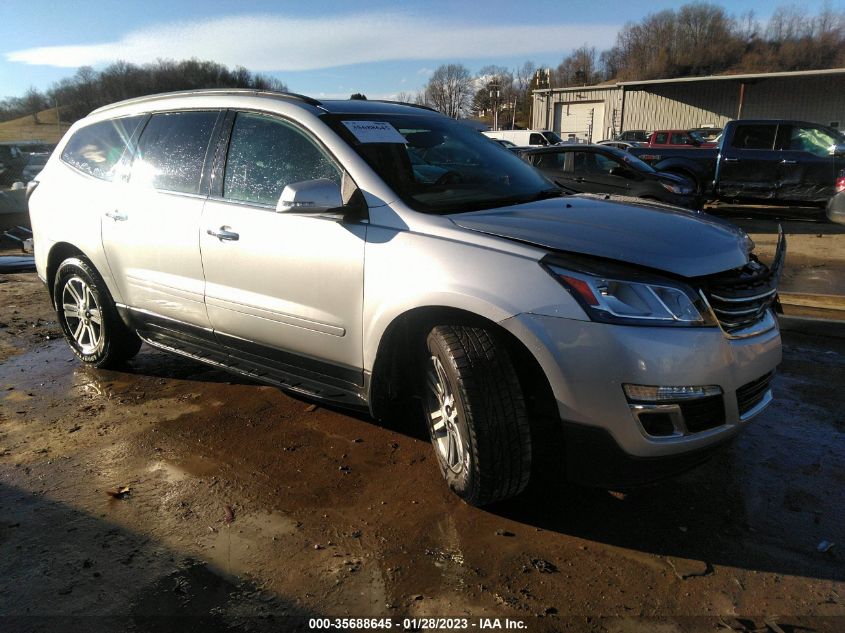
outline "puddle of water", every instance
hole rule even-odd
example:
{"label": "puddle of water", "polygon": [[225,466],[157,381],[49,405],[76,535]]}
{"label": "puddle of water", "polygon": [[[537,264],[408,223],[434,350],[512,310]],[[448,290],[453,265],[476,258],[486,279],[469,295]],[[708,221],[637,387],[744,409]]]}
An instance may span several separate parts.
{"label": "puddle of water", "polygon": [[215,473],[218,469],[218,465],[210,460],[197,456],[191,456],[177,464],[172,462],[163,460],[154,462],[147,467],[147,472],[154,474],[161,474],[168,483],[177,483],[190,478],[202,477]]}
{"label": "puddle of water", "polygon": [[294,533],[296,529],[296,522],[283,514],[275,512],[236,516],[230,525],[217,524],[213,533],[205,551],[207,558],[229,573],[233,570],[253,567],[266,561],[267,551],[274,541]]}

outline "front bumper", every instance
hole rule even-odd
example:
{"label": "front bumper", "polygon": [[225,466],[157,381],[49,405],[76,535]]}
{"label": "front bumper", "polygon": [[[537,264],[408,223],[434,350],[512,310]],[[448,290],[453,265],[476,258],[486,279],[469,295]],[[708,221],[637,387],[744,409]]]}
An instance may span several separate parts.
{"label": "front bumper", "polygon": [[[617,445],[621,453],[635,460],[665,458],[686,455],[690,458],[731,438],[765,406],[755,407],[741,415],[736,390],[772,372],[781,361],[781,342],[778,328],[746,339],[728,339],[719,327],[698,328],[622,326],[528,314],[520,314],[501,323],[533,352],[548,379],[565,427],[603,432]],[[656,438],[645,433],[622,389],[624,383],[655,386],[718,385],[723,390],[724,422],[702,431]]]}

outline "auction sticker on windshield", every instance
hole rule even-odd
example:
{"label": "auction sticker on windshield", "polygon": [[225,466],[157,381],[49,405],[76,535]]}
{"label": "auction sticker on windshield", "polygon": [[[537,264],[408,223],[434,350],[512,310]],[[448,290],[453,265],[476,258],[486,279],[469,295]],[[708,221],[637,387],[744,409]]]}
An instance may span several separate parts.
{"label": "auction sticker on windshield", "polygon": [[343,121],[343,123],[353,134],[360,143],[397,143],[404,144],[407,142],[404,136],[397,131],[390,123],[381,121]]}

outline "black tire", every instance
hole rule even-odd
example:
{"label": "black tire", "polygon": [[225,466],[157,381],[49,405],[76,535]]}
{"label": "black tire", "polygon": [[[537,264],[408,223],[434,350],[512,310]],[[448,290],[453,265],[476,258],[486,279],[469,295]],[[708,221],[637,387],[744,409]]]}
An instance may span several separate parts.
{"label": "black tire", "polygon": [[[530,477],[532,456],[530,424],[517,374],[506,347],[486,328],[463,325],[435,326],[426,337],[426,355],[421,362],[423,393],[423,410],[441,472],[450,488],[468,504],[480,506],[517,495],[527,486]],[[443,390],[448,389],[448,393],[438,393],[438,382]]]}
{"label": "black tire", "polygon": [[53,293],[54,306],[64,335],[74,354],[85,363],[100,368],[114,367],[123,363],[136,355],[140,348],[141,341],[134,332],[128,329],[118,315],[114,302],[102,278],[90,262],[76,257],[64,260],[58,268],[55,278]]}

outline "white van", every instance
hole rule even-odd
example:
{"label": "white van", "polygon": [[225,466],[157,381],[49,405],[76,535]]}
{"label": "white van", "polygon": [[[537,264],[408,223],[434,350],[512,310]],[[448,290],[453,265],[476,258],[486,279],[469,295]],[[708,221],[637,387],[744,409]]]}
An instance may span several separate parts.
{"label": "white van", "polygon": [[552,131],[546,130],[503,130],[499,131],[486,131],[482,133],[492,139],[509,141],[518,146],[545,146],[558,144],[563,142],[559,135]]}

